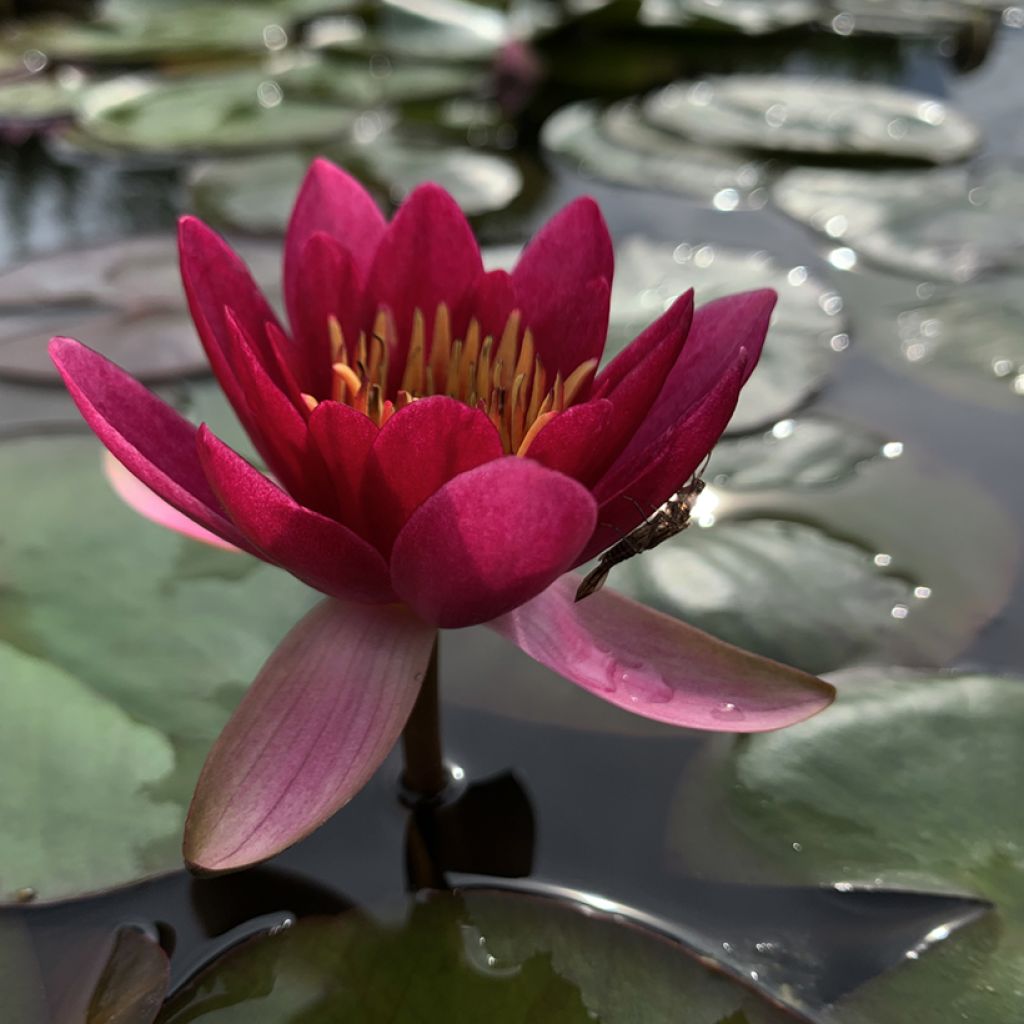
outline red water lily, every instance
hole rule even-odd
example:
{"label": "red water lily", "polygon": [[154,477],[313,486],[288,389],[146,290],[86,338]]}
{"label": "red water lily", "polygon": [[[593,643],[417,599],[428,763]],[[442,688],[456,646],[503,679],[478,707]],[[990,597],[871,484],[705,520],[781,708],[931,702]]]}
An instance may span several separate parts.
{"label": "red water lily", "polygon": [[[286,569],[330,598],[297,626],[267,663],[212,751],[200,780],[186,832],[186,857],[205,869],[228,869],[268,857],[312,830],[352,797],[388,754],[410,713],[438,630],[487,623],[537,660],[606,701],[653,719],[697,728],[756,731],[789,725],[825,707],[833,691],[818,679],[743,652],[606,590],[575,605],[576,578],[562,577],[634,528],[692,475],[722,432],[760,352],[776,297],[770,290],[732,296],[693,310],[692,293],[685,294],[598,374],[607,329],[613,253],[601,214],[591,199],[577,199],[554,217],[527,246],[513,272],[485,271],[472,231],[452,198],[433,184],[416,188],[389,225],[358,182],[322,159],[312,166],[298,197],[285,241],[284,288],[290,331],[285,329],[237,256],[216,233],[189,216],[180,225],[181,268],[191,313],[215,374],[267,468],[266,476],[203,426],[196,428],[108,360],[70,338],[53,339],[50,352],[83,416],[117,460],[162,501],[152,515],[166,525],[208,534]],[[133,482],[136,504],[146,507],[148,492]]]}

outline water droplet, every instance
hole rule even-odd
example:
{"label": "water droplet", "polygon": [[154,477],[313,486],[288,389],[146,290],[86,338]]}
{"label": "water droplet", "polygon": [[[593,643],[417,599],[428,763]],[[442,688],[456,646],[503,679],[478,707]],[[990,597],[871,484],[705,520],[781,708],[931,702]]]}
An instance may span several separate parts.
{"label": "water droplet", "polygon": [[914,597],[921,600],[925,600],[931,597],[932,593],[932,588],[925,586],[917,586],[914,590]]}
{"label": "water droplet", "polygon": [[893,459],[900,457],[903,453],[904,449],[903,443],[896,441],[888,442],[882,446],[881,451],[884,458]]}
{"label": "water droplet", "polygon": [[485,938],[476,926],[464,924],[460,926],[463,943],[463,951],[466,959],[470,965],[480,973],[490,977],[513,977],[519,973],[521,967],[517,964],[511,964],[507,966],[500,966],[497,958],[489,952]]}
{"label": "water droplet", "polygon": [[878,567],[887,567],[891,565],[892,561],[892,556],[886,553],[880,552],[875,555],[873,559],[874,564]]}
{"label": "water droplet", "polygon": [[802,844],[799,842],[793,842],[791,845],[793,850],[798,853],[802,852],[803,848]]}
{"label": "water droplet", "polygon": [[899,620],[905,619],[909,614],[909,607],[903,604],[897,604],[892,607],[890,614],[891,614],[892,618]]}
{"label": "water droplet", "polygon": [[658,672],[641,661],[621,658],[610,660],[607,667],[607,673],[614,689],[622,688],[634,704],[649,703],[666,703],[672,700],[674,692],[665,682]]}
{"label": "water droplet", "polygon": [[734,703],[729,701],[723,701],[710,711],[712,718],[724,721],[738,722],[745,719],[745,715],[741,709]]}
{"label": "water droplet", "polygon": [[14,894],[14,901],[20,904],[31,903],[37,898],[37,892],[33,887],[27,886],[16,890]]}

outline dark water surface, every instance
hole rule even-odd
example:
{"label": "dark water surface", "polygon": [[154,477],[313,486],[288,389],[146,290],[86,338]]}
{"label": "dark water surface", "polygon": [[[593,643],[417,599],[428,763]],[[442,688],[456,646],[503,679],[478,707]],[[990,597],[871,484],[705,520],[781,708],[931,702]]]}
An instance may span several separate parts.
{"label": "dark water surface", "polygon": [[[262,931],[294,917],[360,907],[394,908],[411,881],[422,881],[415,850],[429,849],[436,881],[474,883],[497,878],[626,905],[732,971],[793,992],[811,1012],[901,959],[938,925],[971,917],[978,905],[943,897],[729,884],[688,878],[669,852],[667,822],[679,820],[679,794],[702,762],[732,740],[638,725],[629,734],[552,726],[446,703],[443,722],[448,756],[466,773],[460,800],[436,814],[415,819],[395,799],[399,761],[392,757],[354,802],[308,840],[263,867],[224,879],[198,880],[181,873],[68,905],[26,907],[23,913],[45,958],[58,962],[85,936],[126,922],[147,924],[172,951],[173,984],[180,985],[207,957],[246,934]],[[8,263],[55,249],[171,228],[182,200],[174,170],[128,171],[100,164],[73,167],[52,161],[38,140],[0,146],[0,259]],[[874,359],[857,344],[860,310],[851,308],[853,344],[824,390],[810,405],[941,457],[1013,510],[1024,506],[1018,411],[988,409],[942,394]],[[802,264],[843,286],[808,232],[774,211],[716,213],[677,197],[601,185],[564,170],[553,170],[543,196],[520,225],[523,235],[571,196],[587,190],[599,200],[615,237],[638,232],[668,242],[697,240],[769,251],[787,266]],[[862,62],[838,66],[839,73],[895,82],[950,99],[990,130],[992,152],[1010,144],[998,97],[1006,90],[1024,90],[1024,34],[1003,30],[979,70],[961,77],[932,42],[875,42]],[[445,635],[441,677],[470,679],[483,690],[517,686],[525,676],[559,689],[568,685],[481,630]],[[0,432],[77,428],[77,415],[59,388],[0,383]],[[961,661],[1003,670],[1020,670],[1024,579],[1018,578],[1005,609],[975,639]],[[814,74],[827,67],[837,40],[829,40],[822,53],[805,42],[787,43],[788,53],[754,45],[737,63]],[[714,807],[695,811],[689,827],[702,828],[701,815]],[[764,953],[764,948],[789,950],[787,958]]]}

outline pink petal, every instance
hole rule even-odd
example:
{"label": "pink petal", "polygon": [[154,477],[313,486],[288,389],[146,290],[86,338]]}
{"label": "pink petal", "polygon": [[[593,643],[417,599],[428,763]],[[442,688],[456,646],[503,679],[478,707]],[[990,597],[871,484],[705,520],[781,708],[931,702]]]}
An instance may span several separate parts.
{"label": "pink petal", "polygon": [[834,689],[814,676],[729,645],[701,631],[605,589],[575,604],[574,597],[580,578],[570,575],[560,580],[535,599],[489,624],[531,657],[600,698],[640,716],[680,726],[727,732],[761,732],[795,724],[826,708],[834,698]]}
{"label": "pink petal", "polygon": [[310,434],[320,453],[335,488],[340,521],[351,529],[363,536],[368,536],[366,521],[362,506],[365,472],[372,447],[378,435],[378,428],[368,416],[344,404],[332,401],[323,401],[311,413],[308,423]]}
{"label": "pink petal", "polygon": [[677,298],[670,308],[622,351],[597,378],[594,385],[593,398],[608,398],[614,404],[614,413],[601,443],[614,455],[620,454],[649,412],[678,358],[688,334],[693,314],[693,293],[691,289]]}
{"label": "pink petal", "polygon": [[73,339],[57,337],[50,341],[49,353],[83,417],[109,451],[136,477],[181,513],[224,540],[246,550],[252,549],[226,515],[204,474],[196,452],[196,428],[112,362]]}
{"label": "pink petal", "polygon": [[102,460],[103,472],[112,488],[121,500],[141,516],[165,528],[197,541],[237,553],[240,549],[200,526],[165,501],[128,471],[109,451],[104,451]]}
{"label": "pink petal", "polygon": [[512,276],[526,325],[534,332],[539,358],[552,374],[559,371],[566,375],[587,359],[600,355],[603,350],[608,322],[607,296],[597,282],[610,286],[614,263],[612,244],[604,219],[596,203],[588,197],[582,197],[567,205],[546,224],[525,249],[514,269]]}
{"label": "pink petal", "polygon": [[394,414],[381,429],[373,446],[368,471],[366,516],[370,517],[380,550],[389,551],[395,538],[413,512],[453,477],[502,456],[503,450],[498,430],[483,412],[446,396],[432,396],[414,402]]}
{"label": "pink petal", "polygon": [[392,221],[377,250],[365,290],[364,307],[364,326],[369,334],[377,308],[383,305],[391,309],[397,329],[398,344],[390,359],[391,385],[393,391],[400,379],[408,349],[414,310],[420,309],[431,324],[436,307],[443,301],[451,311],[462,308],[464,298],[483,272],[479,249],[468,222],[451,196],[437,185],[428,183],[415,188]]}
{"label": "pink petal", "polygon": [[511,313],[517,308],[517,298],[510,274],[506,270],[499,269],[487,272],[479,279],[473,293],[467,300],[467,307],[462,316],[456,318],[457,321],[468,321],[471,316],[479,322],[482,337],[491,336],[499,340]]}
{"label": "pink petal", "polygon": [[212,486],[238,528],[266,558],[290,572],[309,585],[331,596],[349,598],[370,603],[395,600],[388,582],[387,567],[377,550],[341,523],[300,505],[209,431],[204,424],[198,435],[200,460]]}
{"label": "pink petal", "polygon": [[374,774],[396,741],[410,713],[426,668],[436,633],[401,606],[364,606],[324,601],[295,626],[266,663],[211,750],[200,776],[185,827],[184,856],[190,867],[207,873],[234,870],[268,859],[312,832],[353,798]]}
{"label": "pink petal", "polygon": [[457,628],[490,620],[537,595],[572,564],[594,529],[596,508],[590,493],[574,480],[526,458],[511,456],[489,462],[456,477],[416,510],[396,540],[392,554],[392,580],[396,591],[423,619],[446,628]]}
{"label": "pink petal", "polygon": [[600,506],[599,524],[578,565],[590,559],[623,537],[688,482],[718,440],[733,414],[745,373],[745,355],[741,352],[731,370],[725,374],[714,389],[679,422],[670,427],[638,455],[623,455],[594,488],[594,495]]}
{"label": "pink petal", "polygon": [[291,257],[297,297],[289,315],[297,341],[302,349],[308,382],[307,391],[319,399],[331,395],[333,354],[331,347],[329,321],[332,316],[337,319],[350,353],[354,351],[361,325],[362,301],[361,277],[354,256],[337,241],[323,232],[315,232],[308,239],[298,254]]}
{"label": "pink petal", "polygon": [[682,352],[651,411],[624,455],[635,455],[643,450],[707,394],[734,364],[741,350],[746,351],[746,362],[741,384],[751,375],[760,356],[777,296],[773,290],[766,289],[723,297],[697,309]]}
{"label": "pink petal", "polygon": [[602,471],[618,452],[617,448],[607,448],[608,432],[614,410],[612,403],[605,399],[597,399],[572,407],[558,415],[542,428],[528,449],[528,457],[551,469],[561,472],[587,485]]}

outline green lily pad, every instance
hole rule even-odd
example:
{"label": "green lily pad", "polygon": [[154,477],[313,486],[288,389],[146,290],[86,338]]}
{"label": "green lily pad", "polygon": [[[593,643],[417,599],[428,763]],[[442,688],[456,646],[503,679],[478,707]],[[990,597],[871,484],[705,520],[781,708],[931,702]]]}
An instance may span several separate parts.
{"label": "green lily pad", "polygon": [[810,275],[805,267],[784,268],[764,253],[749,253],[711,245],[683,244],[676,246],[637,237],[627,238],[616,248],[616,269],[612,293],[612,311],[607,355],[611,357],[667,308],[678,294],[693,286],[697,304],[746,289],[772,287],[779,291],[780,299],[759,365],[744,389],[729,428],[730,433],[747,431],[770,423],[797,408],[824,383],[838,356],[850,343],[844,327],[843,302],[838,293]]}
{"label": "green lily pad", "polygon": [[106,0],[96,18],[88,21],[54,16],[9,23],[0,34],[0,47],[12,51],[35,51],[49,61],[84,63],[138,63],[179,58],[193,60],[239,54],[258,54],[281,49],[288,44],[292,22],[323,9],[322,0],[286,0],[279,2],[254,0],[225,4],[212,0],[166,0],[162,3],[140,3],[135,0]]}
{"label": "green lily pad", "polygon": [[80,74],[73,73],[56,76],[36,75],[6,81],[0,80],[0,124],[9,130],[13,127],[32,128],[70,117],[74,113],[76,93],[84,86],[84,79]]}
{"label": "green lily pad", "polygon": [[959,160],[973,153],[980,144],[979,132],[969,120],[933,97],[869,83],[814,79],[812,89],[807,79],[782,76],[737,75],[676,83],[651,95],[644,103],[644,114],[658,127],[698,141],[763,151],[866,158],[875,157],[942,163]]}
{"label": "green lily pad", "polygon": [[696,199],[722,210],[757,208],[764,204],[766,171],[763,165],[749,156],[688,141],[654,127],[643,120],[636,102],[626,101],[603,109],[591,102],[575,103],[563,108],[548,118],[542,129],[541,142],[548,153],[568,163],[582,175],[619,184],[670,191]]}
{"label": "green lily pad", "polygon": [[[397,132],[382,130],[364,143],[331,148],[331,156],[346,166],[359,168],[362,178],[397,203],[416,185],[431,180],[445,187],[469,216],[505,208],[520,194],[524,179],[516,163],[506,156],[463,147],[410,139]],[[204,218],[233,229],[259,233],[282,233],[286,227],[296,192],[315,153],[288,152],[238,160],[209,161],[195,167],[190,176],[191,202]]]}
{"label": "green lily pad", "polygon": [[742,877],[846,885],[857,881],[971,892],[991,899],[997,905],[994,919],[976,924],[918,960],[913,952],[904,968],[874,981],[839,1004],[834,1018],[841,1024],[897,1024],[911,1018],[927,1023],[961,1019],[996,1024],[1014,1019],[1024,997],[1024,826],[1015,783],[1024,768],[1019,738],[1024,721],[1024,681],[977,674],[926,676],[899,668],[850,672],[836,679],[841,696],[830,711],[781,734],[759,736],[736,747],[714,787],[721,800],[713,836],[693,828],[681,803],[671,833],[677,849],[691,865],[720,875],[742,863]]}
{"label": "green lily pad", "polygon": [[[800,167],[783,174],[772,187],[772,199],[786,213],[875,264],[903,274],[919,274],[928,279],[962,282],[994,268],[1024,265],[1024,177],[1005,167],[981,179],[960,169],[916,172],[870,172]],[[839,253],[839,259],[850,265],[850,256]]]}
{"label": "green lily pad", "polygon": [[[46,351],[51,336],[73,334],[147,383],[207,372],[208,364],[188,312],[180,282],[177,247],[174,236],[145,236],[85,249],[68,250],[42,257],[0,272],[0,376],[23,381],[57,381],[59,377]],[[280,247],[250,242],[238,248],[272,298],[277,295],[280,261]]]}
{"label": "green lily pad", "polygon": [[1024,398],[1024,337],[1020,327],[1024,309],[1020,274],[1002,273],[949,289],[927,283],[899,282],[866,272],[846,274],[844,289],[853,306],[864,310],[857,334],[867,348],[890,364],[947,393],[994,408],[1020,409]]}
{"label": "green lily pad", "polygon": [[700,966],[679,948],[649,932],[567,904],[497,892],[471,890],[461,894],[431,893],[418,900],[399,924],[378,923],[355,911],[330,919],[307,919],[272,937],[251,942],[227,954],[171,1000],[159,1018],[160,1024],[182,1024],[186,1021],[230,1024],[259,1018],[261,1024],[276,1024],[301,1019],[310,1021],[419,1022],[487,1021],[502,1024],[543,1021],[547,1024],[584,1024],[597,1019],[609,1024],[674,1024],[682,1018],[693,1024],[719,1024],[724,1020],[741,1020],[748,1024],[780,1024],[789,1019],[737,984]]}
{"label": "green lily pad", "polygon": [[[0,638],[24,671],[44,673],[25,700],[25,682],[0,709],[0,727],[12,730],[5,749],[26,749],[0,784],[0,798],[8,823],[16,810],[24,824],[6,829],[0,843],[0,876],[5,894],[29,884],[42,900],[66,898],[180,867],[180,830],[201,760],[245,688],[281,636],[312,604],[316,595],[285,573],[241,555],[208,548],[145,522],[116,498],[100,472],[100,445],[90,437],[13,439],[0,446],[0,580]],[[73,530],[68,527],[68,495],[74,495]]]}
{"label": "green lily pad", "polygon": [[757,0],[643,0],[639,14],[639,23],[655,27],[684,27],[690,29],[708,29],[730,31],[752,36],[763,35],[810,24],[816,20],[821,10],[820,0],[777,0],[769,5]]}

